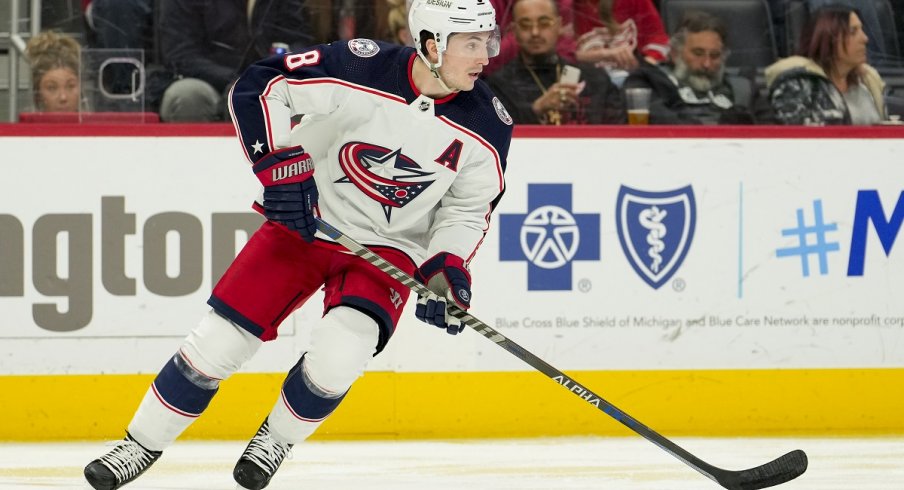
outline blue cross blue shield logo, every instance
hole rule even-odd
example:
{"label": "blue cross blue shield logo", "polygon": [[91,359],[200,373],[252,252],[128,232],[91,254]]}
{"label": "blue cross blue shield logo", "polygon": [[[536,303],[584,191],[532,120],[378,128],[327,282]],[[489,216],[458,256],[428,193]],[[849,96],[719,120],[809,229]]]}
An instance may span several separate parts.
{"label": "blue cross blue shield logo", "polygon": [[592,213],[580,214],[572,212],[572,184],[528,184],[528,212],[524,214],[500,214],[500,261],[528,261],[528,290],[572,290],[572,262],[576,260],[600,260],[600,215]]}
{"label": "blue cross blue shield logo", "polygon": [[616,208],[616,219],[619,241],[624,252],[636,273],[653,288],[657,289],[670,279],[680,266],[688,251],[694,235],[696,216],[696,207],[692,186],[664,192],[648,192],[621,186],[618,194]]}

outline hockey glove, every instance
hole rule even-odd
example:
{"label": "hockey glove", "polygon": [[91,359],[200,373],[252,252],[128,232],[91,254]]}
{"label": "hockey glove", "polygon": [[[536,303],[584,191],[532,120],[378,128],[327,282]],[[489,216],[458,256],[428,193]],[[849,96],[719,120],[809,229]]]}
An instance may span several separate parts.
{"label": "hockey glove", "polygon": [[465,311],[469,308],[471,293],[470,289],[471,279],[469,272],[465,267],[463,259],[450,253],[442,252],[429,259],[415,271],[414,278],[424,284],[432,293],[425,296],[419,296],[415,312],[417,319],[444,329],[451,335],[455,335],[462,331],[464,327],[459,319],[451,315],[447,309],[447,304],[454,304]]}
{"label": "hockey glove", "polygon": [[307,242],[313,242],[316,229],[314,209],[317,205],[319,194],[313,177],[314,167],[311,157],[300,145],[288,148],[276,150],[259,159],[253,166],[253,171],[264,186],[263,201],[264,214],[267,219],[280,223],[295,231]]}

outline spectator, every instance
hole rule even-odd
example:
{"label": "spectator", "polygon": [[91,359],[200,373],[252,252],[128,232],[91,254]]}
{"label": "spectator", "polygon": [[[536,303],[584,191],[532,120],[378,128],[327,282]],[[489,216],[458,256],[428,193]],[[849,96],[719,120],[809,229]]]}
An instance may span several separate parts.
{"label": "spectator", "polygon": [[170,122],[206,122],[225,120],[225,97],[228,87],[244,69],[257,60],[268,56],[274,46],[297,50],[309,45],[312,41],[302,0],[258,0],[251,2],[240,0],[218,1],[172,0],[159,0],[160,14],[158,32],[160,37],[162,62],[180,78],[171,84],[164,93],[161,105],[161,119]]}
{"label": "spectator", "polygon": [[[83,0],[85,19],[89,28],[89,47],[105,50],[142,50],[147,88],[145,101],[151,110],[159,110],[160,97],[172,78],[158,70],[149,70],[148,67],[154,63],[155,44],[153,29],[153,11],[152,0]],[[118,63],[111,65],[105,72],[102,82],[110,93],[120,95],[134,94],[136,90],[135,67],[128,64]],[[117,110],[127,108],[129,104],[122,106],[115,101],[103,101],[107,109]]]}
{"label": "spectator", "polygon": [[330,39],[337,39],[343,41],[359,38],[374,39],[386,26],[379,25],[377,12],[383,10],[377,8],[378,4],[383,4],[384,2],[371,1],[365,2],[354,0],[338,0],[324,1],[309,1],[313,8],[319,4],[328,8],[333,25],[331,31],[325,38]]}
{"label": "spectator", "polygon": [[513,20],[512,27],[519,50],[517,57],[488,78],[488,82],[517,124],[621,124],[626,122],[624,103],[619,91],[612,83],[605,71],[589,64],[579,64],[580,78],[576,83],[566,83],[560,80],[566,63],[556,52],[557,42],[561,35],[562,23],[554,0],[516,0],[513,9]]}
{"label": "spectator", "polygon": [[688,12],[671,40],[670,62],[655,65],[644,62],[626,81],[626,87],[647,87],[651,89],[650,124],[747,124],[755,122],[752,113],[757,92],[751,79],[745,77],[726,75],[724,63],[729,53],[726,44],[727,33],[725,24],[719,18],[704,12]]}
{"label": "spectator", "polygon": [[[889,45],[884,35],[879,12],[875,1],[853,0],[807,0],[802,3],[805,12],[814,12],[822,8],[834,5],[842,5],[854,9],[864,25],[863,29],[869,38],[867,49],[868,62],[874,66],[889,66],[898,67],[902,65],[902,60],[897,58],[894,53],[899,52],[900,46]],[[769,0],[774,26],[777,33],[786,33],[791,34],[796,23],[793,18],[786,18],[788,13],[788,0]],[[797,48],[790,39],[786,41],[785,36],[779,35],[777,39],[781,53],[793,53]],[[899,10],[904,4],[901,0],[891,0],[890,5],[895,12],[895,19],[890,22],[900,22]],[[903,27],[899,25],[897,29],[899,39],[904,41],[904,36],[900,36]]]}
{"label": "spectator", "polygon": [[652,64],[666,60],[669,51],[668,40],[661,18],[651,0],[575,0],[575,28],[578,36],[575,57],[577,61],[597,64],[606,68],[615,82],[620,86],[630,70],[637,68],[640,57]]}
{"label": "spectator", "polygon": [[153,20],[153,11],[152,0],[90,0],[84,3],[85,13],[85,19],[93,35],[93,39],[88,45],[101,49],[142,49],[149,55],[153,53],[154,47]]}
{"label": "spectator", "polygon": [[867,46],[867,54],[868,62],[875,66],[901,66],[901,60],[895,58],[892,54],[893,47],[886,44],[877,9],[874,1],[854,0],[806,0],[810,12],[815,12],[823,8],[833,6],[840,6],[847,7],[855,11],[863,25],[863,29],[869,38]]}
{"label": "spectator", "polygon": [[[575,54],[576,44],[574,36],[574,0],[554,0],[561,20],[560,34],[556,47],[556,51],[561,58],[573,63]],[[515,34],[511,28],[507,28],[503,33],[499,55],[490,59],[490,63],[484,69],[483,74],[487,77],[518,56],[518,44],[515,38]],[[513,11],[515,0],[490,0],[497,12],[497,25],[504,27],[513,25]]]}
{"label": "spectator", "polygon": [[68,35],[47,30],[28,40],[26,53],[31,69],[34,107],[37,112],[79,112],[81,95],[79,74],[80,68],[80,44]]}
{"label": "spectator", "polygon": [[814,12],[803,31],[800,44],[800,55],[781,60],[765,69],[770,102],[777,121],[783,124],[851,124],[860,125],[875,124],[887,118],[884,95],[885,84],[876,70],[866,63],[868,38],[856,13],[850,7],[833,6]]}
{"label": "spectator", "polygon": [[387,22],[389,30],[389,40],[397,44],[414,47],[412,36],[408,27],[408,11],[411,5],[411,0],[386,0],[389,7],[387,18]]}

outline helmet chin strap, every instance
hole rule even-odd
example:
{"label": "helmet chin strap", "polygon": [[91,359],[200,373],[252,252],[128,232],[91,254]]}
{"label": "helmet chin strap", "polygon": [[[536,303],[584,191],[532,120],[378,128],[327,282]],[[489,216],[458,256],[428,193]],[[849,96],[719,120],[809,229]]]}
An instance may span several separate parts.
{"label": "helmet chin strap", "polygon": [[442,65],[443,61],[442,51],[438,51],[437,56],[437,62],[433,63],[424,52],[418,49],[417,53],[420,60],[428,69],[443,91],[450,93],[458,92],[450,87],[444,82],[439,70]]}
{"label": "helmet chin strap", "polygon": [[443,80],[439,72],[439,67],[431,63],[430,62],[429,67],[430,71],[439,84],[442,89],[447,92],[451,93],[456,91],[447,86]]}

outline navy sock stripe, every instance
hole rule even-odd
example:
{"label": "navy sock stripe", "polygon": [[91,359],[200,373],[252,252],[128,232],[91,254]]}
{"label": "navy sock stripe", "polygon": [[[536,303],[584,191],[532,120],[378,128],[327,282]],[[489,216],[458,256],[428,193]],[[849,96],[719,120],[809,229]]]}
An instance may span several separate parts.
{"label": "navy sock stripe", "polygon": [[289,373],[283,385],[282,394],[283,400],[294,414],[301,419],[312,421],[318,421],[324,419],[334,411],[345,397],[345,393],[337,397],[326,398],[313,392],[308,386],[302,368],[304,356]]}
{"label": "navy sock stripe", "polygon": [[155,379],[153,385],[153,389],[162,402],[170,408],[184,415],[196,417],[206,409],[219,388],[207,389],[198,386],[184,375],[176,364],[174,355],[166,364]]}

